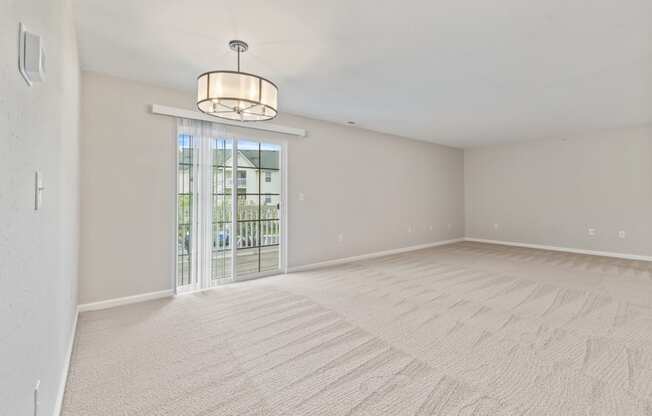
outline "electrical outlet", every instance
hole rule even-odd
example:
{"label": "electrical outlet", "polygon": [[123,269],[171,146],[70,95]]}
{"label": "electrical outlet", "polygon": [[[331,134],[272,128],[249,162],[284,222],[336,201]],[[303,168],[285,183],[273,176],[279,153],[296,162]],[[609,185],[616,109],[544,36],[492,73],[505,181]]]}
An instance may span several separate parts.
{"label": "electrical outlet", "polygon": [[344,239],[344,236],[341,232],[338,236],[338,243],[342,243]]}
{"label": "electrical outlet", "polygon": [[594,228],[588,228],[588,235],[591,236],[595,236],[597,234],[597,230]]}
{"label": "electrical outlet", "polygon": [[498,230],[499,229],[499,225],[498,223],[494,223],[493,226],[494,230]]}
{"label": "electrical outlet", "polygon": [[411,233],[413,229],[412,230],[412,226],[408,226],[407,231],[409,233]]}
{"label": "electrical outlet", "polygon": [[304,201],[305,199],[305,197],[304,193],[299,193],[298,196],[299,201]]}
{"label": "electrical outlet", "polygon": [[449,223],[447,226],[450,231],[452,228],[452,224]]}
{"label": "electrical outlet", "polygon": [[430,231],[433,231],[433,225],[430,225],[429,228]]}
{"label": "electrical outlet", "polygon": [[622,230],[618,232],[618,237],[621,239],[625,239],[626,237],[626,232],[623,230]]}

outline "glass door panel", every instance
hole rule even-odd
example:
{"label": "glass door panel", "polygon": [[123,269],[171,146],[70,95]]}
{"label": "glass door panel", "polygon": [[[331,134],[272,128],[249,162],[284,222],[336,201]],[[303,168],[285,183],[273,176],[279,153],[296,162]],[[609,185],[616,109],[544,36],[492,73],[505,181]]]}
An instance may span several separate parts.
{"label": "glass door panel", "polygon": [[196,194],[194,187],[195,160],[196,152],[194,138],[190,135],[178,135],[177,142],[177,236],[176,249],[177,253],[176,266],[176,279],[177,287],[189,287],[194,284],[193,266],[194,262],[192,257],[194,252],[194,213]]}
{"label": "glass door panel", "polygon": [[249,277],[258,273],[279,270],[280,266],[280,209],[281,197],[280,156],[281,147],[277,145],[252,141],[238,140],[237,145],[238,158],[237,175],[242,182],[238,185],[237,210],[237,220],[236,273],[238,277]]}
{"label": "glass door panel", "polygon": [[232,279],[232,200],[233,144],[231,140],[219,138],[212,138],[210,146],[211,162],[211,220],[210,265],[210,278],[206,285],[210,287]]}

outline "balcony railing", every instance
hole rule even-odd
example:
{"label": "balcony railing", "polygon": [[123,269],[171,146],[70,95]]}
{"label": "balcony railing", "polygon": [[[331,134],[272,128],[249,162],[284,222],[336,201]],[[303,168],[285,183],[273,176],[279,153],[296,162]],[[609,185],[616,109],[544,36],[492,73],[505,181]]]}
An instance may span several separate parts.
{"label": "balcony railing", "polygon": [[[241,249],[263,246],[271,246],[280,244],[280,231],[279,210],[278,206],[272,205],[261,205],[260,208],[257,204],[245,205],[238,206],[238,219],[236,237],[236,247]],[[220,231],[215,231],[213,249],[219,251],[230,250],[232,238],[231,226],[230,224]],[[230,215],[218,211],[214,213],[214,220],[218,223],[230,222]],[[231,210],[227,205],[224,210]]]}

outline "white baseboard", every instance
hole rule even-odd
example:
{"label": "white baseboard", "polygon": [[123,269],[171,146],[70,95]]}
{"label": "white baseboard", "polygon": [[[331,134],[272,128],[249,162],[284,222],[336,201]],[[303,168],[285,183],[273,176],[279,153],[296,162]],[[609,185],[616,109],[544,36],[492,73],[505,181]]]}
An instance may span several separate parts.
{"label": "white baseboard", "polygon": [[609,252],[561,247],[544,245],[523,243],[497,240],[482,239],[466,237],[464,241],[476,242],[511,246],[546,250],[588,255],[608,257],[631,260],[648,261],[652,261],[652,256],[648,256],[632,254]]}
{"label": "white baseboard", "polygon": [[72,329],[67,349],[58,392],[57,393],[54,410],[54,416],[60,416],[62,411],[64,395],[67,382],[75,340],[77,329],[77,325],[79,313],[79,308],[76,308]]}
{"label": "white baseboard", "polygon": [[363,255],[349,257],[330,260],[322,262],[314,263],[300,266],[290,267],[287,272],[291,273],[310,270],[337,265],[349,263],[362,260],[375,258],[412,251],[428,248],[446,245],[464,241],[464,238],[457,238],[459,239],[454,239],[435,242],[395,249],[365,254]]}
{"label": "white baseboard", "polygon": [[126,297],[110,299],[108,300],[84,304],[79,305],[78,308],[79,312],[93,311],[105,309],[114,307],[124,305],[173,296],[175,290],[169,289],[166,290],[135,295]]}

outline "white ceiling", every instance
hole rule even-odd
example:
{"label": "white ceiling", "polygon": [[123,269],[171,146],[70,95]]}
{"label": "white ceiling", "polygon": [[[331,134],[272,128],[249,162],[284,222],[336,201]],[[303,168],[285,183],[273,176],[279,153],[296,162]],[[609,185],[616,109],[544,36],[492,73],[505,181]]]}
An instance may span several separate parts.
{"label": "white ceiling", "polygon": [[251,50],[242,56],[242,70],[268,77],[280,87],[280,111],[338,122],[354,120],[360,127],[460,147],[498,142],[562,136],[588,130],[652,123],[652,1],[648,0],[311,0],[253,0],[233,1],[211,0],[77,0],[76,8],[82,68],[193,91],[197,74],[211,69],[234,69],[236,56],[228,50],[227,41],[237,38],[248,42]]}

